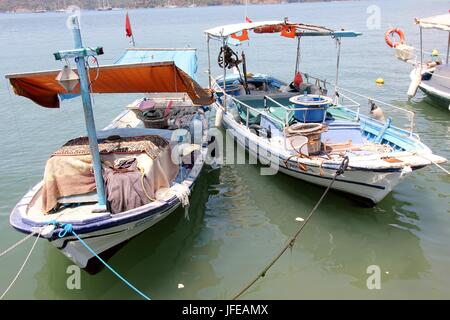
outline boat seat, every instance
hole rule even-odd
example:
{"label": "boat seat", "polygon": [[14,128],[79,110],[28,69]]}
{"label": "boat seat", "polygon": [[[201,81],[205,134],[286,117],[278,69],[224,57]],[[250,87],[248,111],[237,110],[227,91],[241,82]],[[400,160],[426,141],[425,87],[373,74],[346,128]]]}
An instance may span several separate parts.
{"label": "boat seat", "polygon": [[98,202],[98,196],[96,192],[89,192],[91,193],[87,193],[79,195],[74,195],[62,197],[58,198],[57,201],[59,204],[65,204],[86,203],[94,203]]}
{"label": "boat seat", "polygon": [[365,141],[361,132],[360,124],[352,121],[342,120],[326,120],[326,124],[328,125],[328,130],[322,133],[321,139],[323,143],[328,144],[339,144],[351,142],[353,146],[363,145]]}

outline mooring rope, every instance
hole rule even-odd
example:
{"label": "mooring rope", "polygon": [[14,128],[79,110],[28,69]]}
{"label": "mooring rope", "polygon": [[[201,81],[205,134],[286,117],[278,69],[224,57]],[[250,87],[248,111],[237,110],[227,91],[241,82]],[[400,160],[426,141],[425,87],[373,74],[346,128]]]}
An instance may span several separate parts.
{"label": "mooring rope", "polygon": [[281,257],[285,253],[288,248],[292,248],[299,235],[323,200],[339,175],[343,174],[346,169],[347,169],[349,161],[348,157],[346,156],[341,163],[339,168],[335,173],[330,183],[318,201],[300,227],[294,235],[290,239],[282,248],[278,254],[271,260],[267,266],[262,269],[256,276],[232,298],[233,300],[237,299],[259,280],[260,278],[264,277],[267,272]]}
{"label": "mooring rope", "polygon": [[0,253],[0,257],[1,257],[11,251],[30,238],[38,233],[39,232],[34,232],[29,234],[14,244],[7,249]]}
{"label": "mooring rope", "polygon": [[74,231],[71,224],[60,224],[53,220],[50,224],[54,224],[56,228],[57,226],[62,228],[58,235],[60,239],[64,237],[69,233],[76,237],[85,248],[93,255],[118,278],[134,291],[145,299],[148,300],[152,300],[148,296],[138,289],[128,281],[115,270],[96,253],[94,251],[85,241],[80,238],[78,234]]}
{"label": "mooring rope", "polygon": [[[40,237],[41,233],[41,231],[37,233],[38,234],[31,248],[22,265],[19,269],[14,278],[10,284],[0,297],[0,300],[2,300],[12,287],[20,275],[28,261]],[[36,234],[36,232],[32,234],[31,234],[20,241],[19,242],[21,243],[17,243],[16,246],[23,242],[31,236],[32,236]],[[13,249],[12,247],[5,252],[4,253]]]}
{"label": "mooring rope", "polygon": [[428,158],[421,154],[415,153],[415,155],[416,155],[423,158],[424,159],[429,161],[440,169],[448,175],[450,175],[450,172],[440,165],[434,161]]}

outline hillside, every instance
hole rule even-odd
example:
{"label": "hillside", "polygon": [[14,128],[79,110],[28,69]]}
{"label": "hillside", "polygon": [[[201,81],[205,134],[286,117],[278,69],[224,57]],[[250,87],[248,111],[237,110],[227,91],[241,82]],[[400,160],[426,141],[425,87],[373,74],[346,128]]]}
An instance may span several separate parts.
{"label": "hillside", "polygon": [[[99,7],[106,6],[114,8],[145,8],[171,6],[186,7],[191,5],[202,6],[243,4],[245,0],[102,0],[31,0],[0,0],[0,11],[5,12],[26,12],[38,10],[45,11],[51,11],[64,9],[69,5],[76,5],[83,9],[95,9]],[[326,0],[248,0],[248,3],[257,4],[262,4],[294,2],[309,2],[328,1]]]}

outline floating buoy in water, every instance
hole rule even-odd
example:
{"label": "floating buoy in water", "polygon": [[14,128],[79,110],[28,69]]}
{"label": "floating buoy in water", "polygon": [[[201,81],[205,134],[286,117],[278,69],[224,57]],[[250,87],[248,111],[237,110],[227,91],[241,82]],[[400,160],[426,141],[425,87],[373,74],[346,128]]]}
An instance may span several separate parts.
{"label": "floating buoy in water", "polygon": [[301,222],[305,220],[304,219],[300,217],[298,217],[294,220]]}
{"label": "floating buoy in water", "polygon": [[384,85],[384,79],[382,78],[377,78],[375,82],[377,83],[375,84],[382,86],[380,85]]}
{"label": "floating buoy in water", "polygon": [[440,53],[437,49],[433,49],[431,54],[433,57],[437,57],[441,54]]}

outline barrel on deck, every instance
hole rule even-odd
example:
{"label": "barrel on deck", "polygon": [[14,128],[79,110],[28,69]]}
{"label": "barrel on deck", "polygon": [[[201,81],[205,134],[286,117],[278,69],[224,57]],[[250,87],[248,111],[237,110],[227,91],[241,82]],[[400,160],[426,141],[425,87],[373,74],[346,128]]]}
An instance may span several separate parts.
{"label": "barrel on deck", "polygon": [[306,123],[311,122],[319,123],[324,121],[326,110],[332,103],[332,99],[329,97],[321,95],[314,95],[305,93],[304,95],[298,95],[290,98],[289,101],[293,104],[291,107],[296,110],[294,112],[294,116],[297,121]]}

